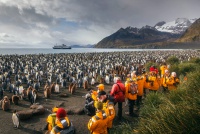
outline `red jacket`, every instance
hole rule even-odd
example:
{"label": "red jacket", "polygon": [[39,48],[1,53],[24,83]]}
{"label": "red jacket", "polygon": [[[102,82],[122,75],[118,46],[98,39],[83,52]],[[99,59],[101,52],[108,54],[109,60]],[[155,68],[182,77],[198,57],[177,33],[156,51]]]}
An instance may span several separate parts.
{"label": "red jacket", "polygon": [[124,84],[120,82],[122,81],[118,80],[117,80],[116,84],[113,85],[110,93],[111,96],[114,96],[115,100],[115,102],[124,102],[125,100],[125,90],[126,92]]}

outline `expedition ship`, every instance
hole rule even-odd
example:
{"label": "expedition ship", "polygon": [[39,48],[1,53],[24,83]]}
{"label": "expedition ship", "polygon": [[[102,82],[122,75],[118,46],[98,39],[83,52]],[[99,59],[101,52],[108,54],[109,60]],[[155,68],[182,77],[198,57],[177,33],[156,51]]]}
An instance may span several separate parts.
{"label": "expedition ship", "polygon": [[57,45],[53,46],[53,49],[71,49],[71,47],[64,44],[60,45]]}

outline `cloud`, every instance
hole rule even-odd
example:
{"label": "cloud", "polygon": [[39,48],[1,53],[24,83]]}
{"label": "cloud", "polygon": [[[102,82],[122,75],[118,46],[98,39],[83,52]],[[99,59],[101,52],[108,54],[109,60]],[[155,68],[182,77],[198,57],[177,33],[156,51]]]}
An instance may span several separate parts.
{"label": "cloud", "polygon": [[16,48],[20,44],[27,44],[26,46],[52,47],[52,45],[56,43],[81,44],[94,44],[100,41],[100,40],[118,30],[119,28],[131,26],[136,27],[141,27],[145,25],[154,25],[160,21],[171,21],[181,17],[192,18],[199,18],[200,7],[199,9],[200,1],[198,0],[149,0],[96,0],[98,1],[90,0],[21,0],[0,0],[0,26],[1,32],[7,35],[12,35],[12,40],[7,37],[0,36],[0,46],[11,43],[16,43]]}

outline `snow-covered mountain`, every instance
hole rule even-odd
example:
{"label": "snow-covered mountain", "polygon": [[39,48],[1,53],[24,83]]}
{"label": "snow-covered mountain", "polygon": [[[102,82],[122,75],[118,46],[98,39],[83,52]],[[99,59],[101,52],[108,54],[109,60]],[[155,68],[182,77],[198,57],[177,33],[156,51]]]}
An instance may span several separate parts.
{"label": "snow-covered mountain", "polygon": [[171,33],[180,34],[184,32],[185,32],[186,29],[190,26],[191,26],[192,23],[197,20],[196,18],[194,19],[181,18],[177,18],[175,21],[167,22],[162,21],[157,23],[154,27],[159,31],[163,32],[167,32]]}

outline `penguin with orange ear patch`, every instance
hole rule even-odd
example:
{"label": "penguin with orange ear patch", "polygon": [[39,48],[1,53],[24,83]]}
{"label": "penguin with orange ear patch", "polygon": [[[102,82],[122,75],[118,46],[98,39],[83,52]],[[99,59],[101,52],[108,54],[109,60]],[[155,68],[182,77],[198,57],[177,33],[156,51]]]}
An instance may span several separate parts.
{"label": "penguin with orange ear patch", "polygon": [[88,78],[87,73],[83,79],[83,87],[84,89],[88,89]]}
{"label": "penguin with orange ear patch", "polygon": [[15,109],[12,116],[13,125],[14,123],[14,128],[17,128],[18,129],[20,125],[20,121],[19,116],[16,111]]}
{"label": "penguin with orange ear patch", "polygon": [[45,98],[50,98],[51,94],[51,90],[49,86],[46,86],[44,90],[44,94]]}
{"label": "penguin with orange ear patch", "polygon": [[36,100],[38,96],[37,91],[36,89],[33,89],[32,94],[33,99],[33,103],[36,103]]}
{"label": "penguin with orange ear patch", "polygon": [[69,86],[69,92],[72,93],[72,88],[74,84],[71,82]]}
{"label": "penguin with orange ear patch", "polygon": [[71,88],[71,94],[74,94],[76,89],[77,85],[75,82]]}
{"label": "penguin with orange ear patch", "polygon": [[83,85],[84,89],[88,89],[88,81],[84,81],[84,84]]}

